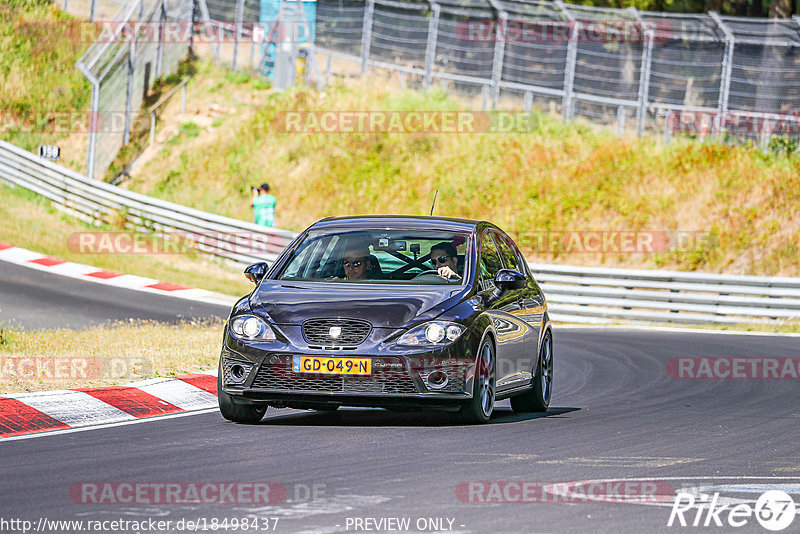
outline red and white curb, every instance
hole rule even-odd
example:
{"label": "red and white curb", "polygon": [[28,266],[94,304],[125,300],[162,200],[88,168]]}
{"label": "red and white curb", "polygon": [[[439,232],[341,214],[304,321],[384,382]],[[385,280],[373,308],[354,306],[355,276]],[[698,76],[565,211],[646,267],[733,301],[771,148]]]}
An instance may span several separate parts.
{"label": "red and white curb", "polygon": [[239,299],[235,297],[206,290],[148,278],[100,269],[88,265],[70,262],[0,242],[0,260],[72,278],[139,291],[176,297],[199,302],[231,306]]}
{"label": "red and white curb", "polygon": [[[217,407],[217,370],[168,378],[156,378],[121,386],[0,395],[0,439],[23,435],[116,423],[132,422],[143,419],[208,409]],[[0,242],[0,260],[68,277],[134,290],[171,296],[199,302],[231,306],[238,298],[205,290],[133,275],[113,272],[82,264],[70,262]]]}
{"label": "red and white curb", "polygon": [[139,420],[154,417],[201,410],[217,407],[217,379],[215,370],[197,374],[192,374],[169,378],[156,378],[121,386],[13,394],[0,395],[0,439],[27,434]]}

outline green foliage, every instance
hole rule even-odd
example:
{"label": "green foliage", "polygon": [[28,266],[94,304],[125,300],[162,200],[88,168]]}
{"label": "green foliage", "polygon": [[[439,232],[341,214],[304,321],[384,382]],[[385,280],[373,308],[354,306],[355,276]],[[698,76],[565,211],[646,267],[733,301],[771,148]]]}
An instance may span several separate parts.
{"label": "green foliage", "polygon": [[251,87],[256,90],[266,90],[272,87],[271,81],[262,77],[254,77],[251,82]]}
{"label": "green foliage", "polygon": [[198,136],[200,132],[200,127],[196,123],[189,121],[191,122],[186,122],[180,123],[179,128],[179,134],[184,136],[188,138],[193,138]]}
{"label": "green foliage", "polygon": [[[755,274],[799,273],[795,259],[800,230],[785,216],[773,221],[774,214],[800,212],[800,158],[793,154],[764,153],[758,148],[699,142],[674,137],[667,146],[652,138],[616,137],[612,132],[581,121],[566,122],[542,112],[532,114],[533,131],[496,133],[345,133],[288,133],[281,129],[281,117],[292,111],[359,110],[401,111],[470,110],[472,105],[436,87],[424,92],[400,88],[373,78],[363,82],[329,86],[322,90],[299,86],[272,95],[249,116],[219,125],[216,135],[193,140],[190,148],[181,144],[189,137],[180,135],[173,150],[157,172],[166,178],[142,191],[208,211],[250,221],[249,185],[270,182],[278,199],[277,226],[297,231],[324,216],[373,213],[428,213],[434,190],[439,189],[436,214],[491,220],[517,237],[526,253],[537,260],[710,271],[728,269]],[[616,253],[578,255],[559,244],[548,250],[536,249],[536,233],[593,231],[695,232],[703,237],[684,246],[638,257]]]}
{"label": "green foliage", "polygon": [[[33,150],[38,144],[54,144],[67,133],[56,127],[56,115],[84,113],[89,102],[90,84],[74,66],[75,62],[90,44],[81,39],[81,22],[64,14],[49,2],[40,0],[6,1],[0,4],[0,116],[4,117],[4,124],[0,124],[0,132],[3,138],[28,150]],[[24,123],[32,123],[33,127]]]}
{"label": "green foliage", "polygon": [[239,84],[241,84],[249,82],[251,78],[249,74],[245,72],[237,71],[227,71],[225,75],[225,79],[229,82]]}

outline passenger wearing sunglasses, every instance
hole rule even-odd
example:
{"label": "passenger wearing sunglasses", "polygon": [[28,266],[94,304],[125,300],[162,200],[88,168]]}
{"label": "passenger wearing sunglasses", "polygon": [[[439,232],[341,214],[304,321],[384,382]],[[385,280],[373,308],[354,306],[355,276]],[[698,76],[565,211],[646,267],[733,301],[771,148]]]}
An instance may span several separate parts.
{"label": "passenger wearing sunglasses", "polygon": [[365,280],[371,268],[371,260],[368,249],[359,247],[348,248],[344,256],[343,265],[346,280]]}
{"label": "passenger wearing sunglasses", "polygon": [[437,270],[438,275],[448,280],[454,279],[459,281],[461,277],[458,273],[458,257],[456,249],[451,242],[442,242],[433,246],[430,253],[430,261],[433,268]]}

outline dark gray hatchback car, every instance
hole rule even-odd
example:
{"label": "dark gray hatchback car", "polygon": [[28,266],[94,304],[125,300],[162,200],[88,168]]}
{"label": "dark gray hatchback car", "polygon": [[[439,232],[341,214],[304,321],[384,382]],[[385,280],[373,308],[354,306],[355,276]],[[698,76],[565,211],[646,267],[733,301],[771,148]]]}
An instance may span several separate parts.
{"label": "dark gray hatchback car", "polygon": [[219,407],[224,418],[239,422],[257,422],[269,406],[333,411],[341,406],[364,406],[403,410],[427,407],[460,412],[465,421],[481,423],[489,421],[496,401],[508,397],[515,412],[546,411],[551,400],[553,371],[553,337],[546,301],[516,244],[499,228],[490,222],[436,217],[402,216],[366,216],[323,219],[302,232],[281,254],[271,267],[259,262],[244,271],[257,287],[234,305],[226,326],[219,367]]}

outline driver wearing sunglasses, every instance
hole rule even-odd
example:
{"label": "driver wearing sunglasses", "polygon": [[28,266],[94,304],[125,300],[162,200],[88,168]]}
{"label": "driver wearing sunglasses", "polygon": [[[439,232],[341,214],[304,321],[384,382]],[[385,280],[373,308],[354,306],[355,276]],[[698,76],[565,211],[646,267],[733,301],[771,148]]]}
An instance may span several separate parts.
{"label": "driver wearing sunglasses", "polygon": [[343,259],[343,265],[346,280],[365,280],[370,269],[371,261],[368,249],[359,247],[348,248]]}
{"label": "driver wearing sunglasses", "polygon": [[437,270],[438,275],[448,280],[453,279],[460,280],[461,276],[457,273],[459,260],[456,249],[451,242],[442,242],[432,246],[430,254],[430,261],[433,268]]}

